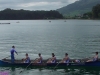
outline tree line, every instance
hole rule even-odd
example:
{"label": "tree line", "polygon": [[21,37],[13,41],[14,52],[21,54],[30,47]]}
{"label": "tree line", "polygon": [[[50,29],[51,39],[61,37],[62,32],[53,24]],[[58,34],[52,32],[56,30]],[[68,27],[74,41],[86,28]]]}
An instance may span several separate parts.
{"label": "tree line", "polygon": [[0,20],[28,20],[41,19],[63,19],[63,15],[59,13],[59,12],[55,10],[46,11],[40,10],[42,11],[36,11],[22,10],[24,9],[19,10],[15,10],[8,8],[7,9],[0,11]]}
{"label": "tree line", "polygon": [[87,18],[94,19],[100,19],[100,4],[97,4],[97,5],[93,7],[91,12],[88,12],[83,14],[83,18]]}

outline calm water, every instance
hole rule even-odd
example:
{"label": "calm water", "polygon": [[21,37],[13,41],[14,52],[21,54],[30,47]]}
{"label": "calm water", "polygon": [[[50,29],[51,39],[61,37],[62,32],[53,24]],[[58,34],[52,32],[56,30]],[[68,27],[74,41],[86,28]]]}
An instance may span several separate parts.
{"label": "calm water", "polygon": [[[19,23],[15,23],[18,22],[17,20],[1,20],[0,23],[9,22],[12,24],[0,24],[0,59],[4,58],[10,55],[10,50],[12,45],[16,45],[16,49],[19,54],[20,55],[15,55],[16,59],[21,59],[25,57],[25,53],[29,53],[29,55],[31,59],[34,59],[39,56],[36,54],[41,53],[42,53],[43,58],[46,59],[50,58],[51,57],[51,53],[55,53],[56,57],[61,59],[62,58],[63,58],[65,53],[67,52],[68,53],[70,58],[83,58],[90,57],[94,55],[92,52],[99,51],[100,51],[100,21],[98,20],[60,20],[20,20],[19,19]],[[22,73],[21,75],[84,75],[94,75],[95,73],[99,74],[99,71],[96,70],[91,72],[89,71],[85,71],[78,69],[74,70],[55,70],[57,71],[50,72],[50,70],[45,69],[41,70],[37,69],[29,69]],[[20,68],[13,68],[15,69],[9,68],[2,68],[1,66],[0,70],[1,72],[4,71],[8,71],[9,73],[9,75],[19,75],[19,72],[24,69]],[[50,21],[52,22],[49,22]]]}

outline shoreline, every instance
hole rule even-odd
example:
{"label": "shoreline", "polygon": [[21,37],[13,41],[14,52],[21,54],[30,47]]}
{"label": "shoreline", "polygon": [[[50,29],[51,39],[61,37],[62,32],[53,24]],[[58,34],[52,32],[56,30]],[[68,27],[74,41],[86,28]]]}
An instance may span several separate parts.
{"label": "shoreline", "polygon": [[[100,20],[100,19],[27,19],[28,20]],[[20,20],[19,18],[18,20]],[[23,18],[22,20],[24,20]],[[12,19],[11,18],[11,20],[12,20]],[[1,19],[1,21],[2,21],[2,20]],[[25,19],[25,20],[26,20],[26,19]]]}

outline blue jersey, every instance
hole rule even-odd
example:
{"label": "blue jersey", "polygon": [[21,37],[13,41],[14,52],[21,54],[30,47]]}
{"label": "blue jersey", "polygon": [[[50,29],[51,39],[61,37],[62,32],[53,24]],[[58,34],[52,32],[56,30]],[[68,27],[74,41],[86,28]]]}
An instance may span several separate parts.
{"label": "blue jersey", "polygon": [[11,52],[11,56],[12,54],[13,56],[15,51],[17,53],[13,47],[10,52]]}
{"label": "blue jersey", "polygon": [[16,52],[17,53],[13,47],[10,52],[11,54],[11,61],[13,64],[15,60],[14,56],[14,52]]}

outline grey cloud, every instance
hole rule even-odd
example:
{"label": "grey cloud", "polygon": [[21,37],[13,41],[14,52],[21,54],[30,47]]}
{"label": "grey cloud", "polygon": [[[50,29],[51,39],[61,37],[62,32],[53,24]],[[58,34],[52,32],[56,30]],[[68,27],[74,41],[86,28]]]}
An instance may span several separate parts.
{"label": "grey cloud", "polygon": [[[7,8],[16,9],[20,9],[33,10],[55,10],[62,7],[67,5],[71,3],[71,1],[73,1],[73,2],[77,0],[1,0],[0,1],[0,10],[6,9]],[[27,7],[24,6],[27,5]],[[36,3],[36,4],[35,5],[35,3]]]}

